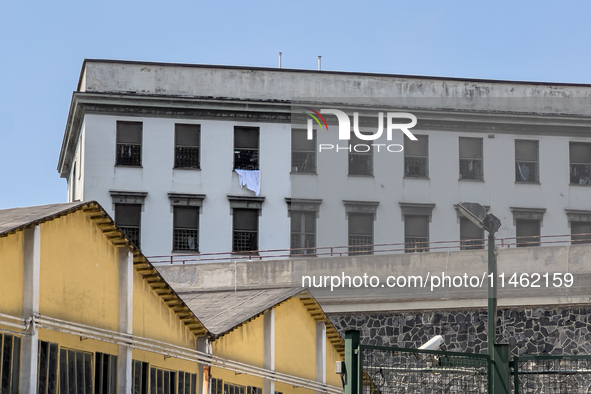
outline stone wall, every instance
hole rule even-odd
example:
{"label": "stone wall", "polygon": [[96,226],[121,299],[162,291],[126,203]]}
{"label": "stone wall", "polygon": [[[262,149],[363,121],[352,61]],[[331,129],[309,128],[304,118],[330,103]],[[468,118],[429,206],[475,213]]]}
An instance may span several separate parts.
{"label": "stone wall", "polygon": [[[397,313],[391,312],[329,314],[330,319],[341,333],[350,329],[360,330],[362,344],[381,346],[393,346],[409,348],[417,348],[435,335],[442,335],[446,341],[440,350],[487,354],[487,311],[483,310],[444,310]],[[591,305],[562,307],[508,308],[498,310],[497,331],[497,343],[509,343],[513,355],[536,355],[591,354]]]}

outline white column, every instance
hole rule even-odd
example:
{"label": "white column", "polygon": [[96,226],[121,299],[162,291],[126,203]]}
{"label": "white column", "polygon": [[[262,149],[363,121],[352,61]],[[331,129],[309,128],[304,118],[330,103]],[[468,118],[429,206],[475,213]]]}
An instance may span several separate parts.
{"label": "white column", "polygon": [[[133,304],[133,255],[127,246],[119,248],[119,332],[128,334],[132,334]],[[117,364],[117,392],[120,394],[127,394],[132,392],[132,348],[124,345],[119,345]]]}
{"label": "white column", "polygon": [[[204,368],[203,364],[199,364],[198,368],[198,372],[197,383],[200,386],[196,388],[196,392],[202,394],[208,394],[209,388],[209,372],[204,376]],[[206,353],[211,354],[211,349],[209,345],[209,341],[206,336],[197,338],[197,350]]]}
{"label": "white column", "polygon": [[[40,228],[38,225],[24,230],[23,259],[23,265],[24,269],[23,274],[23,318],[26,319],[30,318],[35,314],[39,313],[39,286],[40,264]],[[21,342],[20,367],[20,392],[33,394],[37,394],[37,369],[38,347],[38,333],[31,324]]]}
{"label": "white column", "polygon": [[326,325],[324,321],[317,321],[316,324],[316,381],[323,383],[326,383]]}
{"label": "white column", "polygon": [[[275,336],[274,313],[274,308],[264,313],[264,368],[270,370],[274,371],[275,365]],[[263,394],[274,394],[275,389],[274,380],[264,379],[263,386]]]}

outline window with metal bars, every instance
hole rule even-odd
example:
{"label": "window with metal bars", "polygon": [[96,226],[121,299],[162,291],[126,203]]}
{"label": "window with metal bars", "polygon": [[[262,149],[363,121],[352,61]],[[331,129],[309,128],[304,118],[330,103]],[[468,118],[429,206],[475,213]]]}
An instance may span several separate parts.
{"label": "window with metal bars", "polygon": [[535,183],[539,182],[538,145],[538,141],[532,140],[515,140],[515,150],[516,182],[531,182]]}
{"label": "window with metal bars", "polygon": [[58,387],[58,359],[59,353],[58,344],[43,341],[39,341],[38,348],[38,373],[37,392],[40,394],[56,394]]}
{"label": "window with metal bars", "polygon": [[176,394],[196,394],[197,390],[197,378],[196,374],[180,371],[178,373],[178,389]]}
{"label": "window with metal bars", "polygon": [[92,353],[84,352],[61,348],[59,358],[59,394],[66,394],[75,393],[80,394],[93,394],[92,363]]}
{"label": "window with metal bars", "polygon": [[[360,139],[353,133],[351,136],[350,143],[351,149],[348,154],[349,162],[349,175],[360,175],[369,176],[373,175],[373,153],[371,147],[368,143],[368,141],[364,141]],[[370,148],[365,152],[366,147]],[[356,150],[356,145],[360,145]],[[364,134],[373,134],[371,133],[361,133]]]}
{"label": "window with metal bars", "polygon": [[246,389],[246,394],[262,394],[262,388],[253,386],[247,386]]}
{"label": "window with metal bars", "polygon": [[517,240],[516,238],[517,247],[540,246],[540,220],[531,220],[521,219],[516,221],[516,232]]}
{"label": "window with metal bars", "polygon": [[475,224],[465,217],[460,217],[460,249],[465,250],[484,249],[484,231]]}
{"label": "window with metal bars", "polygon": [[570,154],[570,184],[585,185],[591,185],[591,143],[570,142],[569,148]]}
{"label": "window with metal bars", "polygon": [[233,252],[241,252],[254,251],[258,250],[258,209],[237,209],[236,207],[233,211]]}
{"label": "window with metal bars", "polygon": [[316,212],[307,212],[291,211],[290,215],[291,217],[291,255],[308,255],[316,253],[315,247],[316,245]]}
{"label": "window with metal bars", "polygon": [[483,138],[473,138],[459,137],[459,156],[460,180],[483,180],[483,155],[482,150]]}
{"label": "window with metal bars", "polygon": [[358,213],[348,213],[348,252],[350,256],[359,255],[373,254],[373,230],[374,214]]}
{"label": "window with metal bars", "polygon": [[142,164],[141,156],[142,140],[142,130],[143,126],[142,122],[131,122],[117,121],[116,140],[116,165],[127,166],[141,166]]}
{"label": "window with metal bars", "polygon": [[251,127],[234,127],[234,169],[238,169],[255,170],[259,169],[259,128]]}
{"label": "window with metal bars", "polygon": [[115,222],[139,249],[141,242],[141,204],[115,204]]}
{"label": "window with metal bars", "polygon": [[308,140],[307,130],[301,129],[292,129],[292,168],[291,173],[301,173],[316,174],[316,131],[313,129],[313,139]]}
{"label": "window with metal bars", "polygon": [[152,367],[150,369],[150,394],[175,394],[176,382],[176,372]]}
{"label": "window with metal bars", "polygon": [[417,137],[417,141],[412,141],[405,138],[404,152],[405,168],[404,176],[411,178],[428,178],[428,135],[414,135]]}
{"label": "window with metal bars", "polygon": [[117,356],[96,352],[95,355],[95,373],[94,377],[95,381],[95,394],[116,394],[117,384]]}
{"label": "window with metal bars", "polygon": [[0,388],[2,394],[19,394],[20,354],[21,341],[20,337],[7,334],[0,334]]}
{"label": "window with metal bars", "polygon": [[571,244],[580,244],[591,243],[591,222],[580,222],[570,221],[571,229]]}
{"label": "window with metal bars", "polygon": [[174,168],[199,169],[200,167],[200,125],[184,124],[175,124],[175,159]]}
{"label": "window with metal bars", "polygon": [[199,248],[199,239],[198,235],[199,227],[199,207],[195,207],[173,206],[173,251],[187,251],[198,252]]}
{"label": "window with metal bars", "polygon": [[245,386],[238,385],[229,383],[224,383],[223,386],[223,394],[245,394]]}
{"label": "window with metal bars", "polygon": [[132,394],[148,394],[149,376],[149,364],[138,360],[132,360]]}
{"label": "window with metal bars", "polygon": [[210,383],[211,387],[210,392],[210,394],[223,394],[223,383],[222,379],[211,378]]}
{"label": "window with metal bars", "polygon": [[405,246],[405,253],[421,252],[425,252],[429,250],[428,242],[429,240],[429,216],[411,215],[404,215]]}

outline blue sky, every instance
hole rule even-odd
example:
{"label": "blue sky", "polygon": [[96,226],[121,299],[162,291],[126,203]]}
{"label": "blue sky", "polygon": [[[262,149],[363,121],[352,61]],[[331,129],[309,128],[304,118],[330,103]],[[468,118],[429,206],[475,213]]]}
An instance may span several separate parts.
{"label": "blue sky", "polygon": [[40,2],[0,0],[0,209],[66,201],[66,181],[59,178],[56,167],[72,93],[76,86],[83,58],[91,58],[276,67],[278,50],[283,52],[283,67],[313,69],[317,67],[317,55],[322,55],[323,69],[333,70],[498,79],[580,83],[591,83],[591,25],[589,21],[591,3],[584,1],[496,1],[492,2],[388,1],[365,2],[339,1],[168,1],[68,1]]}

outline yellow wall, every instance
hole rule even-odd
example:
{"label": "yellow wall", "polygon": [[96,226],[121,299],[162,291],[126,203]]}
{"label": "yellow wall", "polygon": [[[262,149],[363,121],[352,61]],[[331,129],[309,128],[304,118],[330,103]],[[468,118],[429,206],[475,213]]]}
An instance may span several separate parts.
{"label": "yellow wall", "polygon": [[230,359],[235,361],[242,362],[259,367],[264,367],[264,317],[261,315],[237,328],[229,333],[217,339],[213,343],[213,354],[217,356]]}
{"label": "yellow wall", "polygon": [[149,352],[137,349],[132,349],[132,359],[150,363],[150,367],[154,367],[162,369],[180,371],[198,374],[198,363],[177,358],[171,357],[164,359],[164,355]]}
{"label": "yellow wall", "polygon": [[263,388],[263,379],[258,377],[242,374],[238,375],[231,371],[220,368],[212,367],[211,370],[211,378],[222,379],[225,383],[243,386],[251,386]]}
{"label": "yellow wall", "polygon": [[344,359],[335,349],[327,338],[326,345],[326,383],[334,386],[341,387],[342,385],[340,375],[335,374],[335,367],[336,361],[344,361]]}
{"label": "yellow wall", "polygon": [[292,298],[275,308],[275,370],[279,372],[290,374],[309,379],[316,380],[316,375],[315,371],[316,359],[315,347],[316,339],[316,329],[315,322],[301,301],[296,298]]}
{"label": "yellow wall", "polygon": [[142,277],[134,270],[133,285],[133,334],[137,336],[149,338],[181,346],[187,347],[196,350],[196,338],[177,317],[173,310],[168,307],[160,297],[158,297]]}
{"label": "yellow wall", "polygon": [[98,340],[86,339],[81,340],[79,336],[68,334],[46,329],[39,329],[39,340],[55,343],[58,343],[60,347],[89,352],[99,352],[114,355],[118,355],[118,345]]}
{"label": "yellow wall", "polygon": [[11,315],[17,317],[22,317],[23,291],[23,244],[24,234],[22,230],[2,238],[0,238],[0,290],[1,294],[0,299],[0,313]]}
{"label": "yellow wall", "polygon": [[47,316],[113,330],[118,330],[118,292],[119,282],[117,249],[109,242],[101,231],[85,212],[79,211],[41,224],[40,306],[40,313]]}

